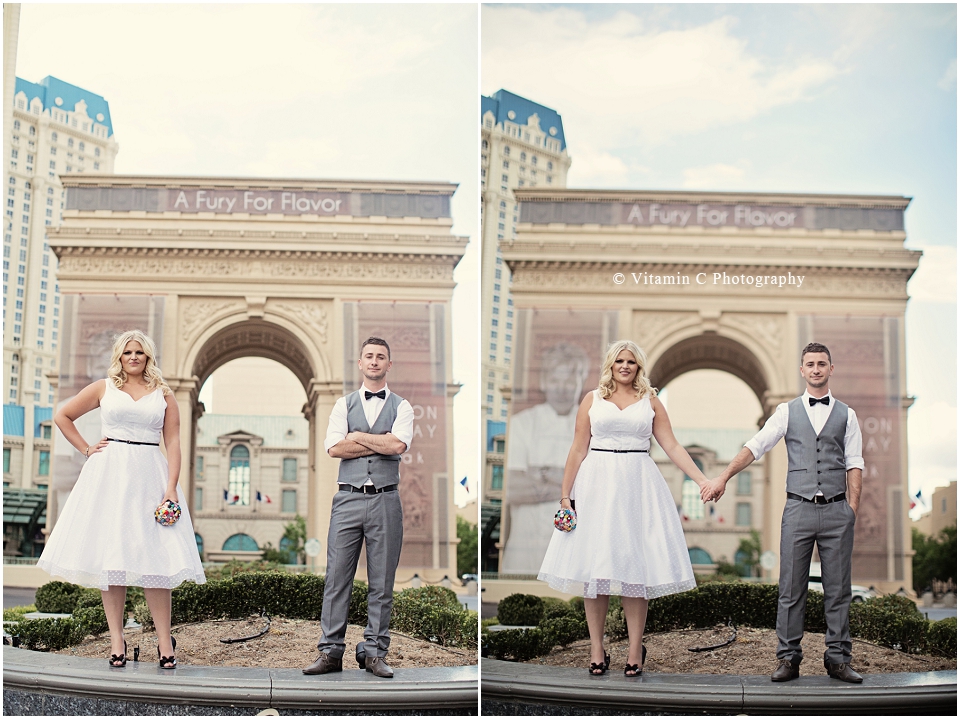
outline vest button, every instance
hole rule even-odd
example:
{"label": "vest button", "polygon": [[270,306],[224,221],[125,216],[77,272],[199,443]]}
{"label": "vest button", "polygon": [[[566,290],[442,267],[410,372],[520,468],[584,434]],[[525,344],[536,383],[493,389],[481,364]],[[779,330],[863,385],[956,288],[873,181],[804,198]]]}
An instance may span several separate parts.
{"label": "vest button", "polygon": [[368,463],[372,463],[372,459],[368,459]]}
{"label": "vest button", "polygon": [[817,460],[818,465],[821,461],[819,460]]}
{"label": "vest button", "polygon": [[818,470],[818,474],[821,474],[821,471]]}
{"label": "vest button", "polygon": [[820,481],[819,483],[818,481],[818,486],[821,485]]}

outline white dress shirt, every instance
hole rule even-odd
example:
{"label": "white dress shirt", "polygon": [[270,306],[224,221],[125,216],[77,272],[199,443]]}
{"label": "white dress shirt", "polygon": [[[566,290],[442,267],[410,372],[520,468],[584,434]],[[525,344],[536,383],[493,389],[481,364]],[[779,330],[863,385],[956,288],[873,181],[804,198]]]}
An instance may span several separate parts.
{"label": "white dress shirt", "polygon": [[[326,451],[344,439],[349,432],[347,417],[348,412],[346,402],[346,396],[337,399],[330,416],[324,446]],[[397,407],[397,415],[390,432],[407,446],[408,450],[413,437],[414,413],[411,404],[404,398]],[[375,423],[390,392],[389,388],[385,386],[385,396],[383,400],[378,397],[365,398],[364,391],[371,391],[364,384],[360,389],[360,398],[366,419],[370,428]],[[368,479],[367,484],[373,484]]]}
{"label": "white dress shirt", "polygon": [[[789,415],[788,403],[781,403],[759,432],[743,446],[749,448],[756,460],[775,446],[787,431]],[[864,469],[864,462],[862,456],[862,435],[854,410],[848,406],[844,439],[845,465],[846,470],[854,468]],[[819,402],[811,406],[808,399],[813,396],[806,390],[802,397],[802,403],[815,433],[819,435],[833,409],[834,399],[829,391],[827,395],[830,399],[830,405],[825,405]]]}

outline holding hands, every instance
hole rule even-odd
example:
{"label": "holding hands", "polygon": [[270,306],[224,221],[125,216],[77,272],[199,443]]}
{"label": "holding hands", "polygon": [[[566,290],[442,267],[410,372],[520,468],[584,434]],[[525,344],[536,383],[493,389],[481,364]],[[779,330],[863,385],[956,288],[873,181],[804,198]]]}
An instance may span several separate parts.
{"label": "holding hands", "polygon": [[709,480],[700,487],[700,492],[701,498],[704,503],[711,501],[716,501],[720,499],[724,493],[726,482],[721,475],[717,477]]}

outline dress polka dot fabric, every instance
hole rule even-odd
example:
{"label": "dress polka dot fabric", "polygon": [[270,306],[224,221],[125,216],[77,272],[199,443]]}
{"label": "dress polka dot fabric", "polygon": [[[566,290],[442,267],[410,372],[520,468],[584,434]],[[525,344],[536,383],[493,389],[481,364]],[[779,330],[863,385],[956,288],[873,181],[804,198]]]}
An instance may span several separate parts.
{"label": "dress polka dot fabric", "polygon": [[562,592],[593,598],[603,595],[652,598],[694,589],[696,584],[675,502],[658,468],[647,452],[619,453],[596,451],[596,449],[649,450],[654,412],[648,397],[622,410],[595,391],[589,413],[591,425],[591,449],[581,465],[571,495],[576,504],[577,528],[569,533],[554,531],[537,578]]}
{"label": "dress polka dot fabric", "polygon": [[[80,585],[106,590],[111,585],[171,589],[188,579],[202,585],[205,579],[187,506],[182,492],[178,487],[178,502],[183,510],[180,520],[172,526],[162,526],[155,521],[154,514],[163,497],[168,482],[168,466],[159,446],[110,442],[102,451],[91,455],[85,464],[38,561],[38,567],[52,575]],[[161,442],[166,401],[160,389],[138,400],[116,388],[110,380],[105,380],[105,392],[100,404],[103,436],[137,442]]]}

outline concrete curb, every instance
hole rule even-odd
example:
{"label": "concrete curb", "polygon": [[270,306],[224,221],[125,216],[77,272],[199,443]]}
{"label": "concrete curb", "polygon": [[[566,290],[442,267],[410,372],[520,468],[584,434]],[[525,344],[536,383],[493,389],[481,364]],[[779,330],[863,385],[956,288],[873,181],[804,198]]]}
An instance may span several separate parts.
{"label": "concrete curb", "polygon": [[75,700],[220,708],[272,708],[328,713],[420,714],[425,713],[476,714],[478,691],[478,667],[396,669],[394,679],[384,680],[358,669],[322,676],[305,676],[297,669],[210,667],[185,665],[173,670],[161,670],[156,661],[130,662],[123,668],[109,668],[107,661],[37,652],[5,646],[3,650],[3,683],[6,710],[8,692],[32,695],[57,695]]}
{"label": "concrete curb", "polygon": [[865,675],[863,685],[846,684],[825,676],[807,676],[782,684],[771,683],[769,676],[740,676],[693,674],[647,674],[630,679],[615,671],[597,678],[589,676],[585,669],[551,667],[482,659],[482,711],[484,715],[507,714],[636,714],[640,713],[725,714],[918,714],[955,716],[957,704],[957,671]]}

